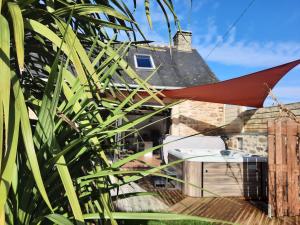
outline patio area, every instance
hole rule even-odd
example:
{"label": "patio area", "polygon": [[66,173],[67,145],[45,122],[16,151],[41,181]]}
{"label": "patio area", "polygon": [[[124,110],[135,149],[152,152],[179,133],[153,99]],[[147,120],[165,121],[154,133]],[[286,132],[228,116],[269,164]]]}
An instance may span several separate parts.
{"label": "patio area", "polygon": [[146,190],[157,194],[156,198],[163,202],[169,206],[169,211],[171,212],[208,218],[222,220],[239,224],[244,225],[293,225],[300,223],[300,217],[288,217],[288,216],[276,218],[270,218],[267,214],[267,204],[261,201],[250,201],[243,198],[235,197],[229,197],[223,198],[213,197],[199,198],[184,196],[181,191],[177,189],[155,188],[148,182],[146,181],[143,186]]}
{"label": "patio area", "polygon": [[[154,187],[151,177],[146,177],[137,184],[146,191],[156,194],[153,197],[163,204],[167,206],[167,211],[174,213],[203,217],[214,219],[221,220],[243,225],[294,225],[300,223],[300,217],[289,217],[287,216],[275,218],[275,217],[270,218],[267,214],[267,203],[260,201],[255,201],[247,200],[242,197],[204,197],[200,198],[185,196],[180,189],[172,188],[160,188]],[[140,200],[134,202],[141,205],[135,205],[135,209],[140,208],[142,210],[145,206],[143,198],[147,198],[147,196],[139,196]]]}
{"label": "patio area", "polygon": [[156,155],[154,155],[150,157],[145,156],[141,157],[137,160],[134,160],[127,163],[123,166],[122,165],[122,169],[133,170],[145,169],[149,169],[151,167],[156,167],[161,165],[161,161],[160,156],[155,154]]}
{"label": "patio area", "polygon": [[285,225],[300,224],[300,217],[291,217],[269,218],[265,210],[264,210],[266,205],[261,202],[257,202],[247,201],[242,198],[198,198],[186,197],[181,201],[170,207],[169,210],[173,212],[197,216],[212,218],[231,222],[244,225]]}
{"label": "patio area", "polygon": [[[192,197],[185,195],[181,188],[174,181],[173,183],[164,178],[158,177],[152,176],[147,176],[140,180],[137,184],[139,186],[144,190],[155,194],[153,197],[166,206],[167,211],[177,213],[214,219],[221,220],[244,225],[260,224],[285,225],[300,224],[300,217],[287,216],[277,217],[268,217],[267,203],[266,199],[262,200],[256,200],[244,197],[238,197],[234,196],[228,197],[214,197],[203,195],[203,197]],[[152,157],[143,157],[124,166],[124,169],[149,169],[153,166],[159,166],[162,162],[159,156],[154,154]],[[139,201],[135,201],[136,204],[141,204],[140,206],[136,205],[134,206],[137,208],[143,209],[144,205],[142,200],[143,196],[139,196]],[[160,179],[165,179],[162,183],[164,185],[157,185]],[[226,185],[223,181],[222,186]],[[249,175],[247,172],[247,178]]]}

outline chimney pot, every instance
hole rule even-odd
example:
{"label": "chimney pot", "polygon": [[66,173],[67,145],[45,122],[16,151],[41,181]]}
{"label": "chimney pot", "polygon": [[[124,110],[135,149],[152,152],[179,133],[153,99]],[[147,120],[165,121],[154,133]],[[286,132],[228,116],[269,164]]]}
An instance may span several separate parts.
{"label": "chimney pot", "polygon": [[188,31],[177,31],[173,38],[174,47],[177,48],[178,51],[192,51],[192,32]]}

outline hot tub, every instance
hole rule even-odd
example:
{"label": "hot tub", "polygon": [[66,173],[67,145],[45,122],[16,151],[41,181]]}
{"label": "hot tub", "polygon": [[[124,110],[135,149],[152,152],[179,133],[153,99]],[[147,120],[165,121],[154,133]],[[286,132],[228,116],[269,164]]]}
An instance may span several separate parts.
{"label": "hot tub", "polygon": [[[188,139],[179,140],[176,146],[176,141],[172,143],[172,147],[167,148],[168,162],[172,162],[181,159],[186,159],[183,163],[176,164],[174,167],[178,177],[186,182],[182,185],[178,184],[177,187],[182,189],[183,194],[194,197],[202,197],[221,196],[225,197],[234,196],[242,196],[249,199],[266,199],[267,173],[267,158],[250,154],[240,150],[226,150],[224,145],[220,144],[220,137],[193,137],[192,141]],[[209,148],[204,148],[203,141],[209,142]],[[189,183],[196,185],[197,187],[191,186]],[[214,142],[219,144],[215,145],[214,146]]]}

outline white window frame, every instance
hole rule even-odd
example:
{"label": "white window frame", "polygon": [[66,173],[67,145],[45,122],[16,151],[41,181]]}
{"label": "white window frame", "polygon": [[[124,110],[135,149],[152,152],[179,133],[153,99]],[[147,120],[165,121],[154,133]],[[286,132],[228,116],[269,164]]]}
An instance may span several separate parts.
{"label": "white window frame", "polygon": [[[156,67],[153,60],[152,55],[148,54],[134,54],[134,58],[135,68],[140,69],[148,70],[152,70],[156,68]],[[137,56],[140,56],[138,55],[143,56],[149,56],[151,63],[152,67],[151,68],[149,67],[139,67],[137,61]]]}

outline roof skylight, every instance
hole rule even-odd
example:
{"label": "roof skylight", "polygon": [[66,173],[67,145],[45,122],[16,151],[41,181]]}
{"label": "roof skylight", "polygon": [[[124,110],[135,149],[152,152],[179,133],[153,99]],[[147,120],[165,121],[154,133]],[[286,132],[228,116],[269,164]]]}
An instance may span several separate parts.
{"label": "roof skylight", "polygon": [[140,54],[136,54],[135,57],[135,64],[136,68],[147,69],[154,69],[155,67],[153,60],[151,55]]}

